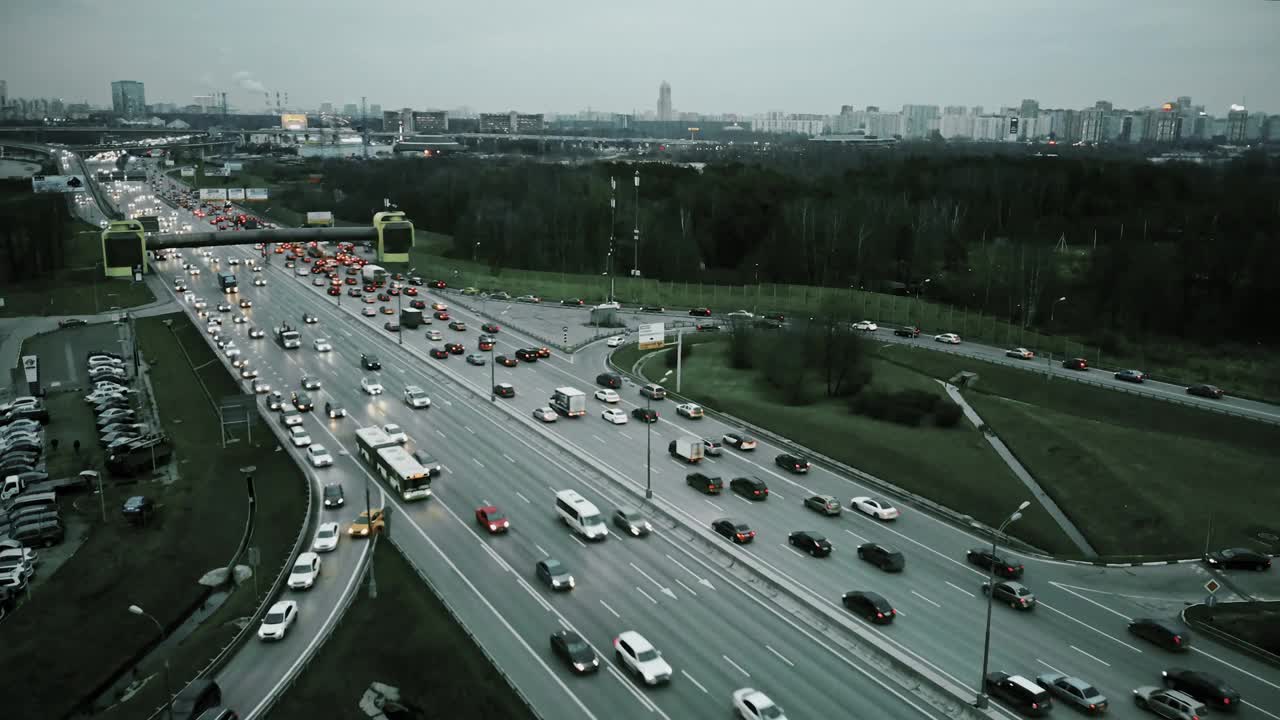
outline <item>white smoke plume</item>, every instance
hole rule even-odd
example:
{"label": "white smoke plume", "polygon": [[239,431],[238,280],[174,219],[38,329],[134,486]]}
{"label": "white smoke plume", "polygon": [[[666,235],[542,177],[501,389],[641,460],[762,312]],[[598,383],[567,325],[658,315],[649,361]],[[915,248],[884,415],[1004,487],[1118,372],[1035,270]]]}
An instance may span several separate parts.
{"label": "white smoke plume", "polygon": [[246,71],[238,71],[232,75],[233,81],[241,88],[249,91],[261,93],[267,91],[266,87],[259,81],[253,78],[252,72]]}

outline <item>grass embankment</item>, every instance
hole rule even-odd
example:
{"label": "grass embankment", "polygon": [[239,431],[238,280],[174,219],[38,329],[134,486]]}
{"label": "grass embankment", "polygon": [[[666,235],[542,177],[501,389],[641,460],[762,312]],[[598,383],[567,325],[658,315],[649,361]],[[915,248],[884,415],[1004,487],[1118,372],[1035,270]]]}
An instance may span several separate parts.
{"label": "grass embankment", "polygon": [[67,222],[64,227],[67,251],[63,267],[35,280],[11,283],[0,292],[5,304],[0,309],[0,317],[50,316],[94,314],[116,308],[130,308],[154,302],[155,297],[145,283],[134,283],[132,278],[105,278],[100,267],[102,260],[101,229],[80,222]]}
{"label": "grass embankment", "polygon": [[[928,422],[916,428],[850,414],[846,399],[821,400],[809,406],[786,406],[756,371],[731,369],[727,364],[727,342],[703,342],[683,361],[682,394],[700,403],[772,431],[812,449],[989,524],[997,525],[1026,490],[976,429],[965,422],[952,428],[932,427]],[[926,375],[873,358],[871,388],[887,391],[914,389],[944,395],[940,386]],[[1073,547],[1043,509],[1031,508],[1015,535],[1050,552],[1069,552]],[[674,375],[659,358],[648,360],[642,369],[648,378],[674,389]],[[618,365],[628,370],[640,353],[631,346],[614,357]]]}
{"label": "grass embankment", "polygon": [[1272,509],[1280,506],[1280,488],[1274,481],[1273,467],[1280,458],[1279,431],[1275,426],[1064,380],[1049,380],[1042,374],[905,346],[878,347],[877,356],[932,377],[947,378],[964,369],[980,375],[977,386],[965,391],[966,398],[1103,555],[1196,557],[1203,552],[1207,524],[1212,523],[1211,546],[1253,546],[1255,532],[1277,526]]}
{"label": "grass embankment", "polygon": [[1280,656],[1280,602],[1266,602],[1223,603],[1212,607],[1199,605],[1188,608],[1186,615],[1188,620],[1208,625],[1276,656]]}
{"label": "grass embankment", "polygon": [[[373,561],[377,584],[377,599],[367,598],[363,589],[323,648],[270,713],[272,720],[308,720],[321,717],[359,717],[358,702],[371,682],[378,681],[401,689],[401,703],[420,712],[418,717],[465,720],[487,718],[533,719],[527,708],[391,543],[379,541]],[[378,650],[369,652],[371,639]]]}
{"label": "grass embankment", "polygon": [[[277,518],[276,522],[258,524],[253,544],[261,550],[263,571],[271,575],[284,563],[302,519],[304,483],[300,473],[268,432],[255,433],[255,445],[242,442],[220,450],[217,415],[198,387],[201,379],[215,398],[239,392],[234,382],[213,357],[196,329],[176,314],[173,333],[156,317],[136,321],[141,351],[152,366],[151,380],[161,412],[161,423],[174,442],[177,480],[168,485],[143,477],[134,485],[106,480],[106,522],[102,521],[98,498],[85,494],[63,503],[63,514],[75,514],[91,525],[86,543],[4,623],[5,651],[0,658],[0,675],[5,678],[2,706],[9,717],[63,717],[80,707],[157,640],[156,629],[147,619],[128,614],[128,605],[138,604],[168,628],[176,627],[207,593],[196,581],[207,571],[225,565],[240,542],[247,514],[245,487],[236,467],[257,465],[259,516]],[[168,656],[175,686],[193,676],[237,631],[234,620],[250,613],[257,603],[249,582]],[[55,415],[49,430],[60,438],[60,456],[69,455],[72,439],[81,438],[82,454],[99,463],[92,413],[76,392],[54,398]],[[112,717],[144,718],[163,703],[163,687],[153,681],[127,703],[110,711]],[[145,494],[157,500],[158,511],[149,527],[128,526],[120,515],[120,504],[132,494]],[[200,371],[194,371],[178,345],[179,339]],[[143,676],[159,671],[159,667],[142,667]]]}

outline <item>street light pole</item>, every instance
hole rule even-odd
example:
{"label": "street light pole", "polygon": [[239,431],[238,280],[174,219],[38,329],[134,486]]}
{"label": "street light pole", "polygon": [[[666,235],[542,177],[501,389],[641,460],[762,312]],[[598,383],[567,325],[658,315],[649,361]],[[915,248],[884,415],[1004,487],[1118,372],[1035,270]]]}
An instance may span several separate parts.
{"label": "street light pole", "polygon": [[[647,460],[646,471],[646,488],[645,495],[646,499],[652,499],[653,495],[651,487],[652,459],[651,448],[652,422],[649,421],[649,414],[646,412],[646,424],[647,428],[646,439],[646,456]],[[646,409],[651,412],[652,400],[652,396],[647,396]]]}
{"label": "street light pole", "polygon": [[[165,687],[166,707],[166,716],[171,720],[173,716],[172,709],[172,702],[173,696],[171,690],[169,671],[169,660],[166,658],[163,665],[163,682]],[[163,643],[165,637],[165,633],[162,625],[153,616],[146,612],[139,605],[130,605],[127,610],[132,614],[145,617],[152,621],[155,625],[159,634],[160,642]]]}
{"label": "street light pole", "polygon": [[640,240],[640,233],[638,224],[639,214],[638,195],[640,184],[640,175],[638,169],[634,174],[634,194],[635,216],[633,231],[633,242],[634,248],[633,273],[636,277],[640,276],[638,261],[638,252]]}
{"label": "street light pole", "polygon": [[614,287],[613,268],[612,261],[615,245],[616,213],[616,179],[611,176],[610,179],[610,239],[609,237],[608,271],[610,275],[610,301],[615,300]]}
{"label": "street light pole", "polygon": [[491,357],[489,362],[491,371],[491,402],[496,402],[496,358]]}
{"label": "street light pole", "polygon": [[1053,302],[1051,306],[1051,311],[1050,324],[1052,327],[1054,320],[1054,316],[1056,309],[1056,305],[1059,303],[1067,300],[1067,296],[1062,296]]}
{"label": "street light pole", "polygon": [[994,588],[994,570],[998,539],[1008,525],[1022,517],[1022,511],[1030,505],[1030,501],[1023,501],[1016,510],[1001,524],[992,538],[992,561],[989,565],[987,588],[987,607],[982,666],[982,672],[979,684],[979,690],[974,707],[981,709],[988,708],[988,698],[985,685],[988,668]]}
{"label": "street light pole", "polygon": [[402,303],[403,289],[399,289],[396,296],[397,300],[397,313],[396,326],[398,330],[397,334],[398,342],[402,347],[403,343],[404,328],[400,324],[402,316]]}

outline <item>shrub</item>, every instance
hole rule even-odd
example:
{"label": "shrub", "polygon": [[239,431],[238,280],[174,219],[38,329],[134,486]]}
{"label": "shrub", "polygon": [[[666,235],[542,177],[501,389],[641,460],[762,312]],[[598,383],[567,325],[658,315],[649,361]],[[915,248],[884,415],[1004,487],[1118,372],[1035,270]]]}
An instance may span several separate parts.
{"label": "shrub", "polygon": [[733,369],[748,370],[754,368],[754,349],[755,345],[753,333],[744,328],[734,328],[730,335],[729,342],[729,364]]}
{"label": "shrub", "polygon": [[934,410],[934,422],[939,427],[953,427],[957,425],[964,414],[960,405],[949,399],[939,401]]}
{"label": "shrub", "polygon": [[896,405],[912,409],[922,416],[932,412],[942,398],[937,393],[916,389],[908,389],[894,393],[894,400]]}
{"label": "shrub", "polygon": [[[679,355],[682,362],[687,361],[693,349],[693,345],[687,342],[684,342],[679,345]],[[668,352],[664,354],[665,366],[670,369],[676,368],[677,364],[677,352]]]}

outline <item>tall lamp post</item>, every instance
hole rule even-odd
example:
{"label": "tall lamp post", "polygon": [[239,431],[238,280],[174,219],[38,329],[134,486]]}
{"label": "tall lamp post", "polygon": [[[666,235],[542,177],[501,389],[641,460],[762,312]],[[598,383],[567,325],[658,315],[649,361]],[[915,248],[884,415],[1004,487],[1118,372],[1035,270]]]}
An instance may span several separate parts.
{"label": "tall lamp post", "polygon": [[634,196],[635,214],[635,220],[633,230],[634,257],[632,274],[637,277],[641,276],[638,264],[638,252],[640,240],[640,234],[638,222],[639,216],[638,194],[640,185],[640,175],[638,169],[634,174],[634,184],[635,192]]}
{"label": "tall lamp post", "polygon": [[[165,688],[166,706],[166,716],[172,720],[172,697],[169,673],[169,660],[166,658],[163,665],[163,680]],[[159,634],[161,643],[164,641],[165,635],[163,627],[153,616],[146,612],[139,605],[130,605],[127,610],[132,614],[145,617],[152,621],[155,625]]]}
{"label": "tall lamp post", "polygon": [[397,300],[397,315],[396,322],[398,343],[402,346],[403,344],[404,329],[400,324],[402,316],[402,304],[403,288],[399,288],[396,296]]}
{"label": "tall lamp post", "polygon": [[1001,524],[992,538],[992,561],[989,565],[986,621],[982,665],[982,672],[975,707],[982,709],[987,708],[989,700],[986,691],[985,683],[988,669],[994,587],[994,571],[998,540],[1008,525],[1022,517],[1022,512],[1030,505],[1030,501],[1023,501],[1013,513]]}
{"label": "tall lamp post", "polygon": [[496,360],[494,357],[490,357],[489,363],[491,371],[491,402],[496,402]]}
{"label": "tall lamp post", "polygon": [[613,268],[613,256],[615,244],[616,212],[616,179],[610,176],[610,232],[608,258],[608,270],[610,277],[610,302],[615,299],[614,289]]}
{"label": "tall lamp post", "polygon": [[1050,324],[1052,327],[1054,320],[1054,314],[1056,310],[1056,305],[1067,300],[1067,296],[1062,296],[1057,299],[1053,302],[1051,306],[1051,311]]}
{"label": "tall lamp post", "polygon": [[645,495],[646,499],[652,499],[653,495],[651,487],[652,458],[651,449],[651,443],[652,427],[654,423],[649,421],[649,415],[652,411],[652,396],[647,396],[647,400],[646,407],[647,411],[645,420],[647,429],[646,436],[646,457],[647,461],[646,470],[646,488]]}

